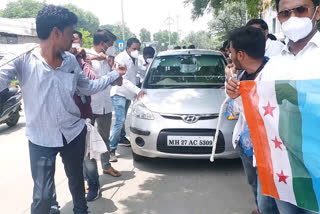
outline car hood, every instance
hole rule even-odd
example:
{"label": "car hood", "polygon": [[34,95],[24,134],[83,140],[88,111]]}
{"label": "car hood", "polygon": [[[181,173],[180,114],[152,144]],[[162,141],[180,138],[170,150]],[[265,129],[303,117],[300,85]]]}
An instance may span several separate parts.
{"label": "car hood", "polygon": [[154,112],[170,114],[207,114],[218,113],[222,103],[226,97],[224,89],[150,89],[146,91],[147,93],[143,99],[142,98],[142,103],[150,110]]}

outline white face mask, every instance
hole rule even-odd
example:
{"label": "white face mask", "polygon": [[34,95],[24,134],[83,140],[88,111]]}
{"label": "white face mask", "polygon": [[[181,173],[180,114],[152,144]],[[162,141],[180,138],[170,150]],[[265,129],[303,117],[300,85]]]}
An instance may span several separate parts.
{"label": "white face mask", "polygon": [[137,50],[133,51],[129,54],[134,58],[137,59],[139,56],[139,51]]}
{"label": "white face mask", "polygon": [[80,43],[72,43],[72,48],[77,48],[81,47]]}
{"label": "white face mask", "polygon": [[116,50],[114,46],[110,46],[112,47],[109,47],[105,53],[107,56],[115,56],[116,54]]}
{"label": "white face mask", "polygon": [[154,60],[151,58],[147,58],[149,59],[146,59],[147,64],[152,64],[150,63]]}
{"label": "white face mask", "polygon": [[296,42],[307,37],[311,32],[313,29],[312,21],[316,13],[317,7],[313,16],[312,19],[305,17],[300,18],[298,17],[294,17],[288,18],[290,19],[283,23],[282,24],[282,29],[285,36],[295,43]]}
{"label": "white face mask", "polygon": [[230,52],[229,55],[230,60],[232,55]]}

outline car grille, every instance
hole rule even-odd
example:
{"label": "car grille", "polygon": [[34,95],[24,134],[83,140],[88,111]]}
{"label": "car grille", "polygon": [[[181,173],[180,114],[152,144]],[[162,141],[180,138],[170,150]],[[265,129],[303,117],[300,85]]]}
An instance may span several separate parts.
{"label": "car grille", "polygon": [[[176,136],[212,136],[215,134],[215,130],[211,129],[166,129],[161,131],[158,137],[157,142],[157,150],[160,152],[176,154],[211,154],[212,150],[212,147],[185,147],[181,146],[179,147],[175,147],[167,146],[167,136],[173,135]],[[216,149],[216,154],[223,153],[225,150],[225,143],[223,135],[221,131],[219,133]]]}

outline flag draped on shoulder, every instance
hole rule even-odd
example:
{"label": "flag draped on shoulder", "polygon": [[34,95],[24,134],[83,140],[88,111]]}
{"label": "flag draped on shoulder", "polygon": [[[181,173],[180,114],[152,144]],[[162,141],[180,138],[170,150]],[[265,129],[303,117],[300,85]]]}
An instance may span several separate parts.
{"label": "flag draped on shoulder", "polygon": [[319,212],[320,200],[320,80],[302,80],[300,81],[263,81],[259,82],[249,81],[243,81],[240,85],[240,93],[242,98],[246,120],[248,124],[256,158],[259,176],[262,186],[262,193],[287,202],[308,210]]}

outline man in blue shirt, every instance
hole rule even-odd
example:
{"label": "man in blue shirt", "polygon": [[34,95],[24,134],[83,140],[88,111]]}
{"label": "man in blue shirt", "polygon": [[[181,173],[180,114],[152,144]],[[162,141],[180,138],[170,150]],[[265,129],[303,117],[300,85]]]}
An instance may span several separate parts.
{"label": "man in blue shirt", "polygon": [[31,214],[49,214],[54,192],[54,180],[56,155],[60,153],[69,182],[69,188],[72,195],[74,206],[73,210],[75,214],[88,214],[88,209],[85,198],[83,172],[83,163],[85,147],[86,126],[84,120],[80,118],[80,112],[73,99],[76,87],[85,95],[91,95],[104,89],[126,73],[125,69],[113,71],[97,80],[89,80],[83,73],[75,57],[66,51],[70,50],[73,38],[74,26],[77,22],[76,15],[63,7],[47,5],[38,14],[36,20],[37,33],[40,40],[40,47],[18,58],[0,69],[0,91],[4,90],[16,76],[20,83],[24,102],[26,119],[26,135],[29,141],[29,147],[32,176],[34,181],[33,200],[31,207]]}

